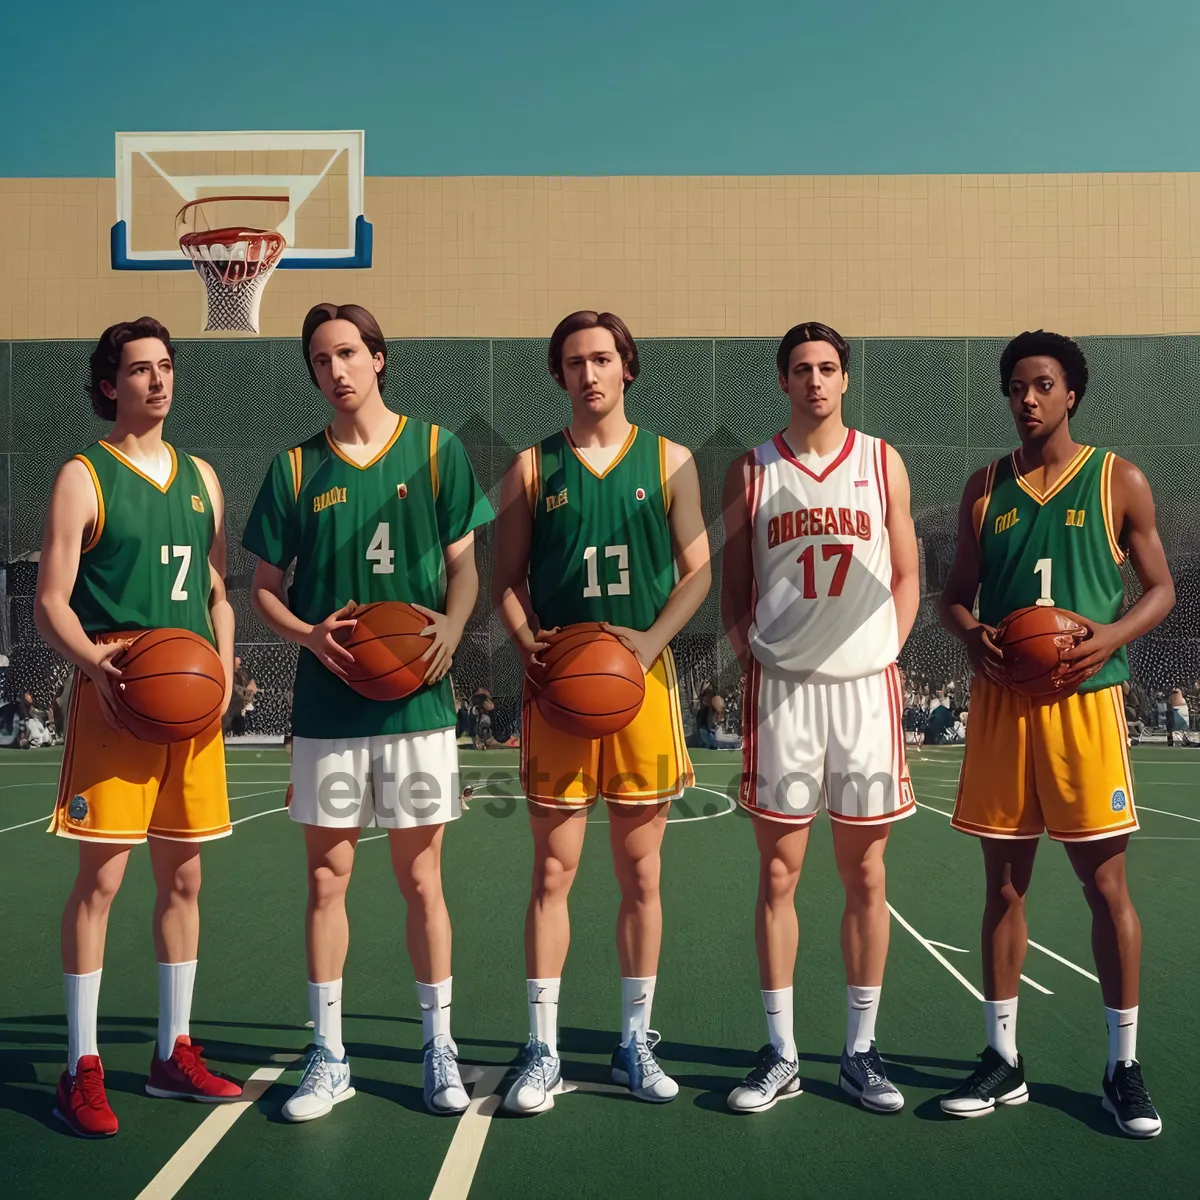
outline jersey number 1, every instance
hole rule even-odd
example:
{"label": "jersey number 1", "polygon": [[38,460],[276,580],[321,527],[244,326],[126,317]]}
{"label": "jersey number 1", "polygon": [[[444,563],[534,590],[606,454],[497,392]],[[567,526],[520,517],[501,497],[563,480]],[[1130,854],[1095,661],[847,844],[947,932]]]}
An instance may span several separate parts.
{"label": "jersey number 1", "polygon": [[[836,557],[838,561],[834,569],[827,594],[831,597],[841,596],[853,555],[853,546],[845,543],[824,543],[822,547],[822,557],[825,563]],[[815,557],[814,546],[810,543],[796,559],[803,569],[802,577],[803,587],[802,595],[804,599],[818,599],[815,578]]]}
{"label": "jersey number 1", "polygon": [[169,597],[174,601],[187,601],[188,595],[185,584],[191,560],[192,550],[191,545],[179,546],[162,545],[161,550],[161,564],[169,565],[172,557],[182,560]]}
{"label": "jersey number 1", "polygon": [[[604,558],[617,558],[618,581],[607,585],[607,596],[630,595],[629,565],[628,545],[616,545],[604,547]],[[597,546],[588,546],[584,552],[584,560],[587,577],[587,582],[583,592],[585,598],[600,597],[604,593],[599,582],[597,558]]]}
{"label": "jersey number 1", "polygon": [[1040,577],[1040,584],[1041,594],[1035,602],[1036,606],[1053,607],[1054,603],[1051,594],[1052,561],[1049,557],[1037,560],[1033,572]]}

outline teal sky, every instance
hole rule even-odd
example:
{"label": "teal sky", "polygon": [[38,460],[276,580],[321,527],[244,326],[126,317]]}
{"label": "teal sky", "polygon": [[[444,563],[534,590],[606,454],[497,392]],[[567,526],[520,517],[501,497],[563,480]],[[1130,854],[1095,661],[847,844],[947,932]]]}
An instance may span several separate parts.
{"label": "teal sky", "polygon": [[0,176],[110,176],[116,130],[365,128],[369,175],[962,173],[1200,169],[1200,4],[1193,0],[1006,0],[691,0],[607,0],[603,3],[457,0],[356,0],[335,4],[310,0],[212,0],[204,5],[68,0],[58,5],[10,5],[4,18]]}

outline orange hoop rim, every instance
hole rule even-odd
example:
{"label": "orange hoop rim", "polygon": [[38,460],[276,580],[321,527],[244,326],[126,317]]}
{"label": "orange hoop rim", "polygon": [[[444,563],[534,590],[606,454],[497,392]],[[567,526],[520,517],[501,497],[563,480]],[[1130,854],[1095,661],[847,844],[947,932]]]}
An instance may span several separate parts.
{"label": "orange hoop rim", "polygon": [[191,208],[211,203],[236,201],[290,203],[289,197],[282,195],[260,195],[230,194],[227,195],[204,197],[186,203],[177,211],[175,219],[176,225],[179,224],[184,213]]}
{"label": "orange hoop rim", "polygon": [[272,258],[283,250],[286,244],[283,235],[276,231],[243,226],[235,226],[212,230],[198,231],[182,234],[179,239],[180,247],[186,252],[192,249],[220,245],[230,247],[240,242],[252,243],[257,242],[266,243],[267,253],[259,257]]}

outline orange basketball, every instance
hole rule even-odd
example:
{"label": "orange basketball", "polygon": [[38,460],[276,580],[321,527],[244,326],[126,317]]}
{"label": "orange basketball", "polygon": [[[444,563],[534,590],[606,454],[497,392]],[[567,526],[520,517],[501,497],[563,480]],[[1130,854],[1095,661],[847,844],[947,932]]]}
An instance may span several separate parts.
{"label": "orange basketball", "polygon": [[114,688],[117,714],[128,730],[141,740],[161,744],[185,741],[201,734],[221,718],[225,685],[224,669],[217,651],[206,639],[188,630],[168,628],[144,632],[112,659],[122,676]]}
{"label": "orange basketball", "polygon": [[429,623],[426,617],[408,603],[386,601],[371,603],[354,610],[350,615],[357,623],[353,629],[335,635],[337,641],[353,654],[355,662],[348,672],[350,686],[361,695],[374,700],[393,701],[409,695],[423,684],[429,664],[420,661],[432,643],[430,638],[420,633]]}
{"label": "orange basketball", "polygon": [[535,694],[538,709],[549,724],[560,731],[579,737],[595,739],[617,732],[630,723],[640,710],[645,694],[645,674],[636,656],[614,635],[602,629],[598,623],[590,622],[567,626],[547,639],[552,645],[540,656],[545,669],[538,677],[539,687]]}
{"label": "orange basketball", "polygon": [[1061,698],[1072,694],[1076,688],[1060,684],[1052,675],[1061,664],[1061,653],[1074,647],[1088,631],[1070,615],[1060,609],[1048,606],[1030,606],[1008,614],[997,628],[997,645],[1002,649],[1008,686],[1022,695],[1037,699]]}

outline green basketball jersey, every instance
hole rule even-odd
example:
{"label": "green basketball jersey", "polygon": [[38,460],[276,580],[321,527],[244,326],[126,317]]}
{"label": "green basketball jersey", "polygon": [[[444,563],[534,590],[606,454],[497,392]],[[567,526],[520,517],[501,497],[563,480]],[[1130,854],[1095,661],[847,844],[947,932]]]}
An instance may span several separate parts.
{"label": "green basketball jersey", "polygon": [[75,457],[87,466],[97,493],[98,519],[82,554],[70,604],[87,633],[160,628],[184,628],[216,643],[208,608],[212,589],[209,556],[215,532],[212,502],[195,460],[167,445],[173,469],[162,487],[102,440]]}
{"label": "green basketball jersey", "polygon": [[623,447],[603,474],[597,474],[576,449],[568,431],[559,432],[534,447],[536,493],[528,578],[532,607],[544,628],[600,620],[642,631],[654,624],[675,583],[675,567],[667,514],[665,440],[634,425]]}
{"label": "green basketball jersey", "polygon": [[[479,486],[460,440],[441,427],[403,416],[392,439],[369,464],[359,467],[338,448],[327,429],[274,459],[257,498],[242,539],[246,550],[284,571],[294,560],[295,570],[288,594],[290,611],[309,624],[318,624],[348,602],[405,601],[443,612],[447,593],[443,549],[494,516]],[[456,718],[449,676],[396,702],[381,702],[363,698],[302,647],[295,680],[292,719],[294,736],[330,739],[417,732],[454,726]]]}
{"label": "green basketball jersey", "polygon": [[[985,505],[979,536],[980,554],[979,620],[994,627],[1013,610],[1040,603],[1066,609],[1101,623],[1111,623],[1119,616],[1125,596],[1119,564],[1124,560],[1111,519],[1111,483],[1114,454],[1083,446],[1049,491],[1043,495],[1019,474],[1014,455],[997,461],[988,468]],[[1123,647],[1079,690],[1091,693],[1129,678],[1128,655]]]}

